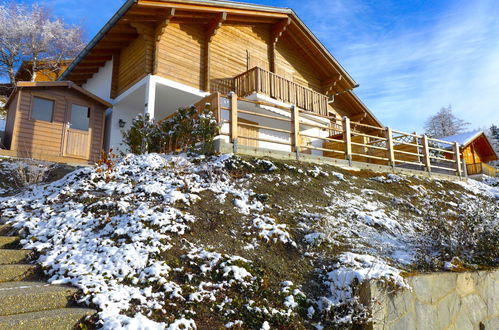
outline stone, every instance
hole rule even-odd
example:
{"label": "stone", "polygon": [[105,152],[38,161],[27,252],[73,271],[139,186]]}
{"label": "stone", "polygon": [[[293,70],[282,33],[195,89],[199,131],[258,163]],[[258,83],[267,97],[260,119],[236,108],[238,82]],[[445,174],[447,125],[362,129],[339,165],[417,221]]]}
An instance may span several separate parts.
{"label": "stone", "polygon": [[28,330],[33,329],[70,330],[75,328],[79,321],[96,313],[95,310],[84,308],[65,308],[63,309],[57,309],[48,311],[27,313],[8,316],[0,316],[0,330],[6,330],[19,329]]}
{"label": "stone", "polygon": [[474,292],[475,290],[475,281],[471,273],[459,273],[458,275],[457,273],[456,286],[456,290],[459,295],[464,296],[468,295]]}
{"label": "stone", "polygon": [[454,273],[441,273],[437,274],[427,274],[411,277],[408,282],[413,289],[413,292],[417,299],[428,304],[432,304],[436,303],[455,289],[457,275]]}
{"label": "stone", "polygon": [[375,283],[370,282],[370,290],[364,291],[370,293],[371,297],[377,297],[382,306],[373,306],[373,315],[377,321],[373,325],[372,329],[454,329],[458,330],[467,329],[499,329],[499,270],[474,272],[456,273],[449,272],[418,275],[408,278],[408,282],[414,291],[404,290],[397,291],[395,294],[381,290]]}

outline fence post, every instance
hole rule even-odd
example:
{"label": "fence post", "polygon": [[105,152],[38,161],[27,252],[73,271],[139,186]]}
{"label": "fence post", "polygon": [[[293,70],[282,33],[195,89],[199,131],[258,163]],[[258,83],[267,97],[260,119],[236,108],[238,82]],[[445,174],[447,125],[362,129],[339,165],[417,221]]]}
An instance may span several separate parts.
{"label": "fence post", "polygon": [[292,148],[296,154],[297,160],[299,159],[300,145],[301,145],[300,136],[300,125],[299,112],[299,108],[292,104],[291,109],[291,142]]}
{"label": "fence post", "polygon": [[468,177],[467,168],[466,161],[464,157],[463,156],[462,163],[462,172],[464,177]]}
{"label": "fence post", "polygon": [[348,160],[350,165],[352,164],[352,154],[351,139],[351,135],[350,120],[348,117],[344,116],[342,120],[343,132],[343,138],[345,146],[345,159]]}
{"label": "fence post", "polygon": [[430,172],[431,174],[431,166],[429,149],[428,142],[428,137],[425,135],[422,136],[423,154],[423,158],[424,158],[423,162],[425,167],[429,174]]}
{"label": "fence post", "polygon": [[387,140],[387,144],[386,144],[389,162],[389,166],[395,167],[395,155],[393,141],[393,137],[392,130],[390,127],[386,127],[385,130]]}
{"label": "fence post", "polygon": [[463,176],[462,175],[461,162],[460,152],[460,148],[458,142],[455,142],[453,146],[453,156],[455,161],[455,165],[456,171],[459,177]]}
{"label": "fence post", "polygon": [[230,98],[230,110],[231,108],[230,115],[230,139],[233,144],[235,154],[237,151],[238,128],[238,106],[237,102],[238,98],[236,93],[231,93]]}

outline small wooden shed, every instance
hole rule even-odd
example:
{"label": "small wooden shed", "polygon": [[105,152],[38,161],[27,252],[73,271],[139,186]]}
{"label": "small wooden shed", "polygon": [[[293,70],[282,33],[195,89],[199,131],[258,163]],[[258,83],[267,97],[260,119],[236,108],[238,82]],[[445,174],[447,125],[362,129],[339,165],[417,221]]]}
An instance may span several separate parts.
{"label": "small wooden shed", "polygon": [[483,131],[476,131],[468,132],[442,138],[440,139],[451,142],[457,142],[460,147],[464,161],[466,162],[467,172],[469,175],[484,174],[491,176],[496,176],[496,169],[486,163],[499,159],[491,143]]}
{"label": "small wooden shed", "polygon": [[59,81],[55,82],[19,82],[7,102],[6,107],[8,111],[4,136],[2,140],[5,148],[10,150],[18,156],[50,161],[76,163],[91,163],[97,160],[103,147],[106,109],[111,108],[111,104],[71,82],[67,81]]}

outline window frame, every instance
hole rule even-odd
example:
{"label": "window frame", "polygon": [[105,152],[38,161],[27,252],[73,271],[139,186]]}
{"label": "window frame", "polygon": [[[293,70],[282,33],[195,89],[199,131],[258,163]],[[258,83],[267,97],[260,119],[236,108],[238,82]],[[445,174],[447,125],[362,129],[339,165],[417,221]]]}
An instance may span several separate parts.
{"label": "window frame", "polygon": [[[44,94],[38,93],[31,93],[31,101],[29,115],[29,120],[36,122],[40,122],[53,124],[54,123],[55,113],[57,106],[57,102],[56,98],[48,96]],[[35,98],[51,101],[53,102],[53,105],[51,117],[50,121],[43,120],[34,118],[33,115],[35,103]]]}

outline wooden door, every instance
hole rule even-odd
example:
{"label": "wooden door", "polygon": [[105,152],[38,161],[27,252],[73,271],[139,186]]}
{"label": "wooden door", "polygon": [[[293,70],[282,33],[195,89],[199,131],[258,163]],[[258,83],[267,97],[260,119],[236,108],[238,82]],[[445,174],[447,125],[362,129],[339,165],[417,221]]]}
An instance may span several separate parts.
{"label": "wooden door", "polygon": [[[238,125],[238,144],[246,146],[254,147],[258,147],[258,140],[248,139],[240,136],[244,136],[257,139],[259,134],[258,128],[241,125]],[[257,125],[258,123],[244,119],[240,118],[238,118],[238,122],[240,123],[244,123],[253,125]]]}
{"label": "wooden door", "polygon": [[77,104],[70,104],[67,110],[67,119],[65,139],[63,146],[63,155],[66,156],[78,158],[89,159],[90,143],[90,119],[91,109],[90,107]]}

